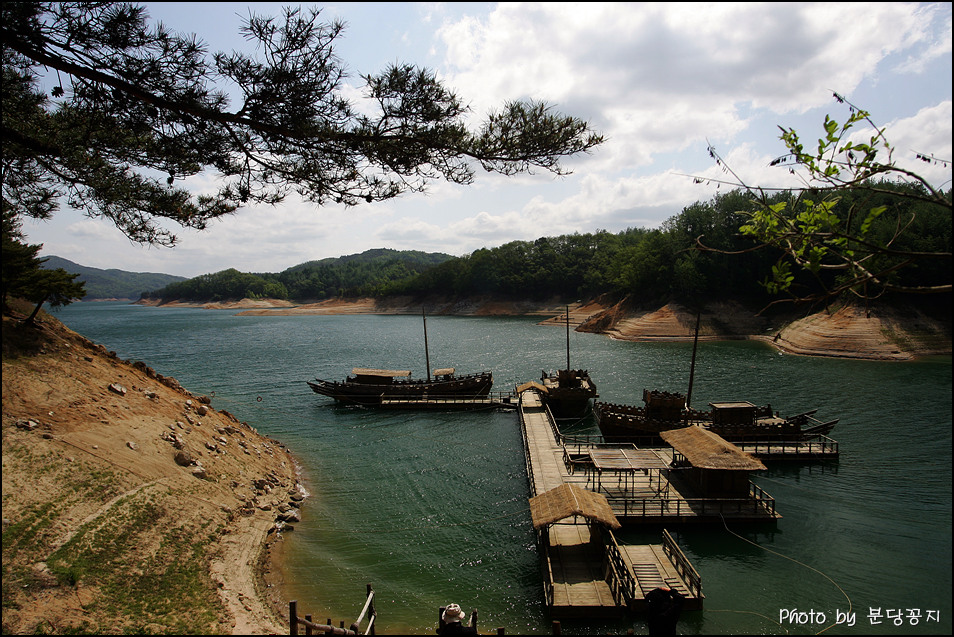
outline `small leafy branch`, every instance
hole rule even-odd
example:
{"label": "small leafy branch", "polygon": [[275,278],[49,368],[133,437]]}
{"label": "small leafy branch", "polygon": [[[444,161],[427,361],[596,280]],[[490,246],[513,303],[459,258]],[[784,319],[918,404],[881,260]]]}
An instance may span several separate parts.
{"label": "small leafy branch", "polygon": [[[950,264],[944,281],[922,282],[900,274],[912,271],[926,259],[951,259],[950,236],[951,192],[938,189],[919,174],[898,166],[892,158],[894,148],[868,114],[835,93],[836,102],[849,105],[849,117],[842,125],[826,114],[823,136],[810,146],[794,129],[781,127],[780,138],[789,151],[771,162],[771,166],[784,166],[803,183],[800,190],[747,185],[709,144],[710,157],[733,179],[724,181],[694,177],[695,183],[715,181],[741,188],[752,196],[753,209],[740,212],[749,218],[739,232],[757,242],[755,250],[771,246],[782,252],[763,285],[772,293],[787,293],[794,301],[826,301],[847,292],[868,301],[887,292],[924,293],[951,293]],[[939,211],[946,216],[947,236],[925,250],[914,249],[907,239],[915,230],[919,215],[937,215]],[[795,291],[798,271],[810,273],[820,286],[822,292]],[[852,131],[858,124],[867,124],[874,131],[865,141],[853,141]],[[951,162],[918,152],[919,160],[948,167]],[[700,250],[719,251],[705,245],[700,235],[696,243]]]}

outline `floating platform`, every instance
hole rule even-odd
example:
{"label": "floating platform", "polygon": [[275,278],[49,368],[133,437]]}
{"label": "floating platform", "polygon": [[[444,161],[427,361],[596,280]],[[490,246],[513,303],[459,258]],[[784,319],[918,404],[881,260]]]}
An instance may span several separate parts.
{"label": "floating platform", "polygon": [[757,441],[735,442],[734,444],[744,451],[764,460],[798,460],[802,461],[815,460],[839,460],[839,447],[838,442],[824,435],[819,435],[809,439],[798,441]]}
{"label": "floating platform", "polygon": [[[565,460],[566,451],[553,418],[534,388],[520,392],[520,421],[531,493],[531,509],[541,554],[541,566],[546,600],[551,616],[559,618],[579,618],[599,616],[619,616],[627,611],[644,612],[646,594],[658,586],[673,588],[685,596],[685,609],[702,609],[701,579],[667,532],[663,532],[664,545],[619,545],[610,529],[620,526],[605,496],[597,492],[592,483],[586,489],[578,476],[572,477]],[[610,527],[596,529],[595,520],[612,522]],[[551,497],[546,503],[534,501]],[[601,506],[602,512],[593,511]]]}
{"label": "floating platform", "polygon": [[475,397],[441,396],[437,395],[408,398],[385,398],[373,406],[381,409],[404,410],[442,411],[459,411],[491,409],[517,409],[518,401],[516,394],[512,392],[493,392],[487,396]]}

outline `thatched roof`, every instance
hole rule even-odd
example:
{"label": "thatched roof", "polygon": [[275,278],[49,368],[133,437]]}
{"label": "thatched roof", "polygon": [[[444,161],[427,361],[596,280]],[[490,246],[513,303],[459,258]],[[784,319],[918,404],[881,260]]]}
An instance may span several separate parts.
{"label": "thatched roof", "polygon": [[411,371],[397,370],[371,369],[366,368],[355,368],[351,371],[354,375],[369,376],[392,377],[410,377]]}
{"label": "thatched roof", "polygon": [[734,470],[766,470],[765,465],[758,459],[725,440],[720,436],[697,425],[660,432],[660,436],[678,452],[685,456],[693,467],[705,469]]}
{"label": "thatched roof", "polygon": [[581,488],[571,484],[563,484],[561,486],[529,499],[533,525],[536,530],[574,515],[580,515],[592,520],[598,521],[612,529],[620,529],[621,525],[616,518],[605,496]]}
{"label": "thatched roof", "polygon": [[535,381],[529,381],[522,384],[516,388],[517,393],[523,393],[523,392],[531,389],[535,389],[540,392],[545,394],[548,393],[548,389],[541,384]]}

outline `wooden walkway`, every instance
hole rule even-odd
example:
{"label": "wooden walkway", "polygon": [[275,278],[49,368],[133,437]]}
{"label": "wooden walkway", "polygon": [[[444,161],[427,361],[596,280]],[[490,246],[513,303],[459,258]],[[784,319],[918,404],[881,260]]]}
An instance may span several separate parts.
{"label": "wooden walkway", "polygon": [[382,399],[380,403],[374,406],[384,409],[422,410],[445,411],[496,409],[517,409],[517,395],[513,392],[492,392],[491,394],[481,397],[427,396],[417,398],[398,398]]}
{"label": "wooden walkway", "polygon": [[[592,537],[590,527],[585,521],[565,520],[548,528],[546,544],[542,547],[544,586],[551,616],[564,618],[619,615],[625,610],[644,610],[646,593],[660,585],[677,589],[686,596],[685,609],[697,609],[702,607],[701,585],[696,574],[695,585],[682,575],[670,556],[659,545],[636,546],[618,545],[609,530],[609,542]],[[527,390],[520,394],[520,417],[525,449],[531,496],[538,496],[569,482],[586,487],[586,480],[570,474],[566,464],[564,447],[559,441],[559,431],[536,390]],[[691,567],[683,556],[683,574]]]}

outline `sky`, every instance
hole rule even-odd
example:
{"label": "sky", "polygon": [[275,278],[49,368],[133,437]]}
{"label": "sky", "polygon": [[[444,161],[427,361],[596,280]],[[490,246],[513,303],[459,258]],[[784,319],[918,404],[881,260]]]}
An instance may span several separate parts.
{"label": "sky", "polygon": [[[952,131],[951,3],[560,3],[353,3],[301,4],[348,25],[336,48],[349,72],[341,92],[360,107],[363,74],[377,73],[397,62],[429,68],[470,107],[474,121],[514,99],[543,100],[562,113],[584,119],[607,140],[592,152],[562,162],[569,176],[556,176],[546,171],[508,178],[478,169],[473,185],[433,183],[427,192],[350,208],[338,205],[318,206],[291,197],[278,206],[246,207],[200,231],[171,227],[180,240],[174,249],[132,244],[113,224],[64,207],[49,221],[23,223],[28,242],[45,244],[41,255],[56,255],[89,267],[192,276],[234,268],[244,272],[278,272],[306,261],[359,253],[375,247],[462,255],[514,241],[566,234],[657,227],[685,207],[731,189],[718,181],[732,178],[707,154],[709,143],[745,183],[781,187],[796,186],[786,169],[768,165],[785,151],[777,127],[795,128],[807,141],[819,137],[826,114],[843,123],[849,109],[832,98],[835,91],[868,112],[895,148],[893,159],[946,189],[951,187]],[[146,3],[150,16],[178,32],[195,33],[213,52],[248,48],[239,30],[248,14],[281,16],[283,3],[195,2],[191,3]],[[197,192],[209,187],[215,175],[208,172],[185,182]],[[946,166],[916,160],[918,153],[948,160]]]}

